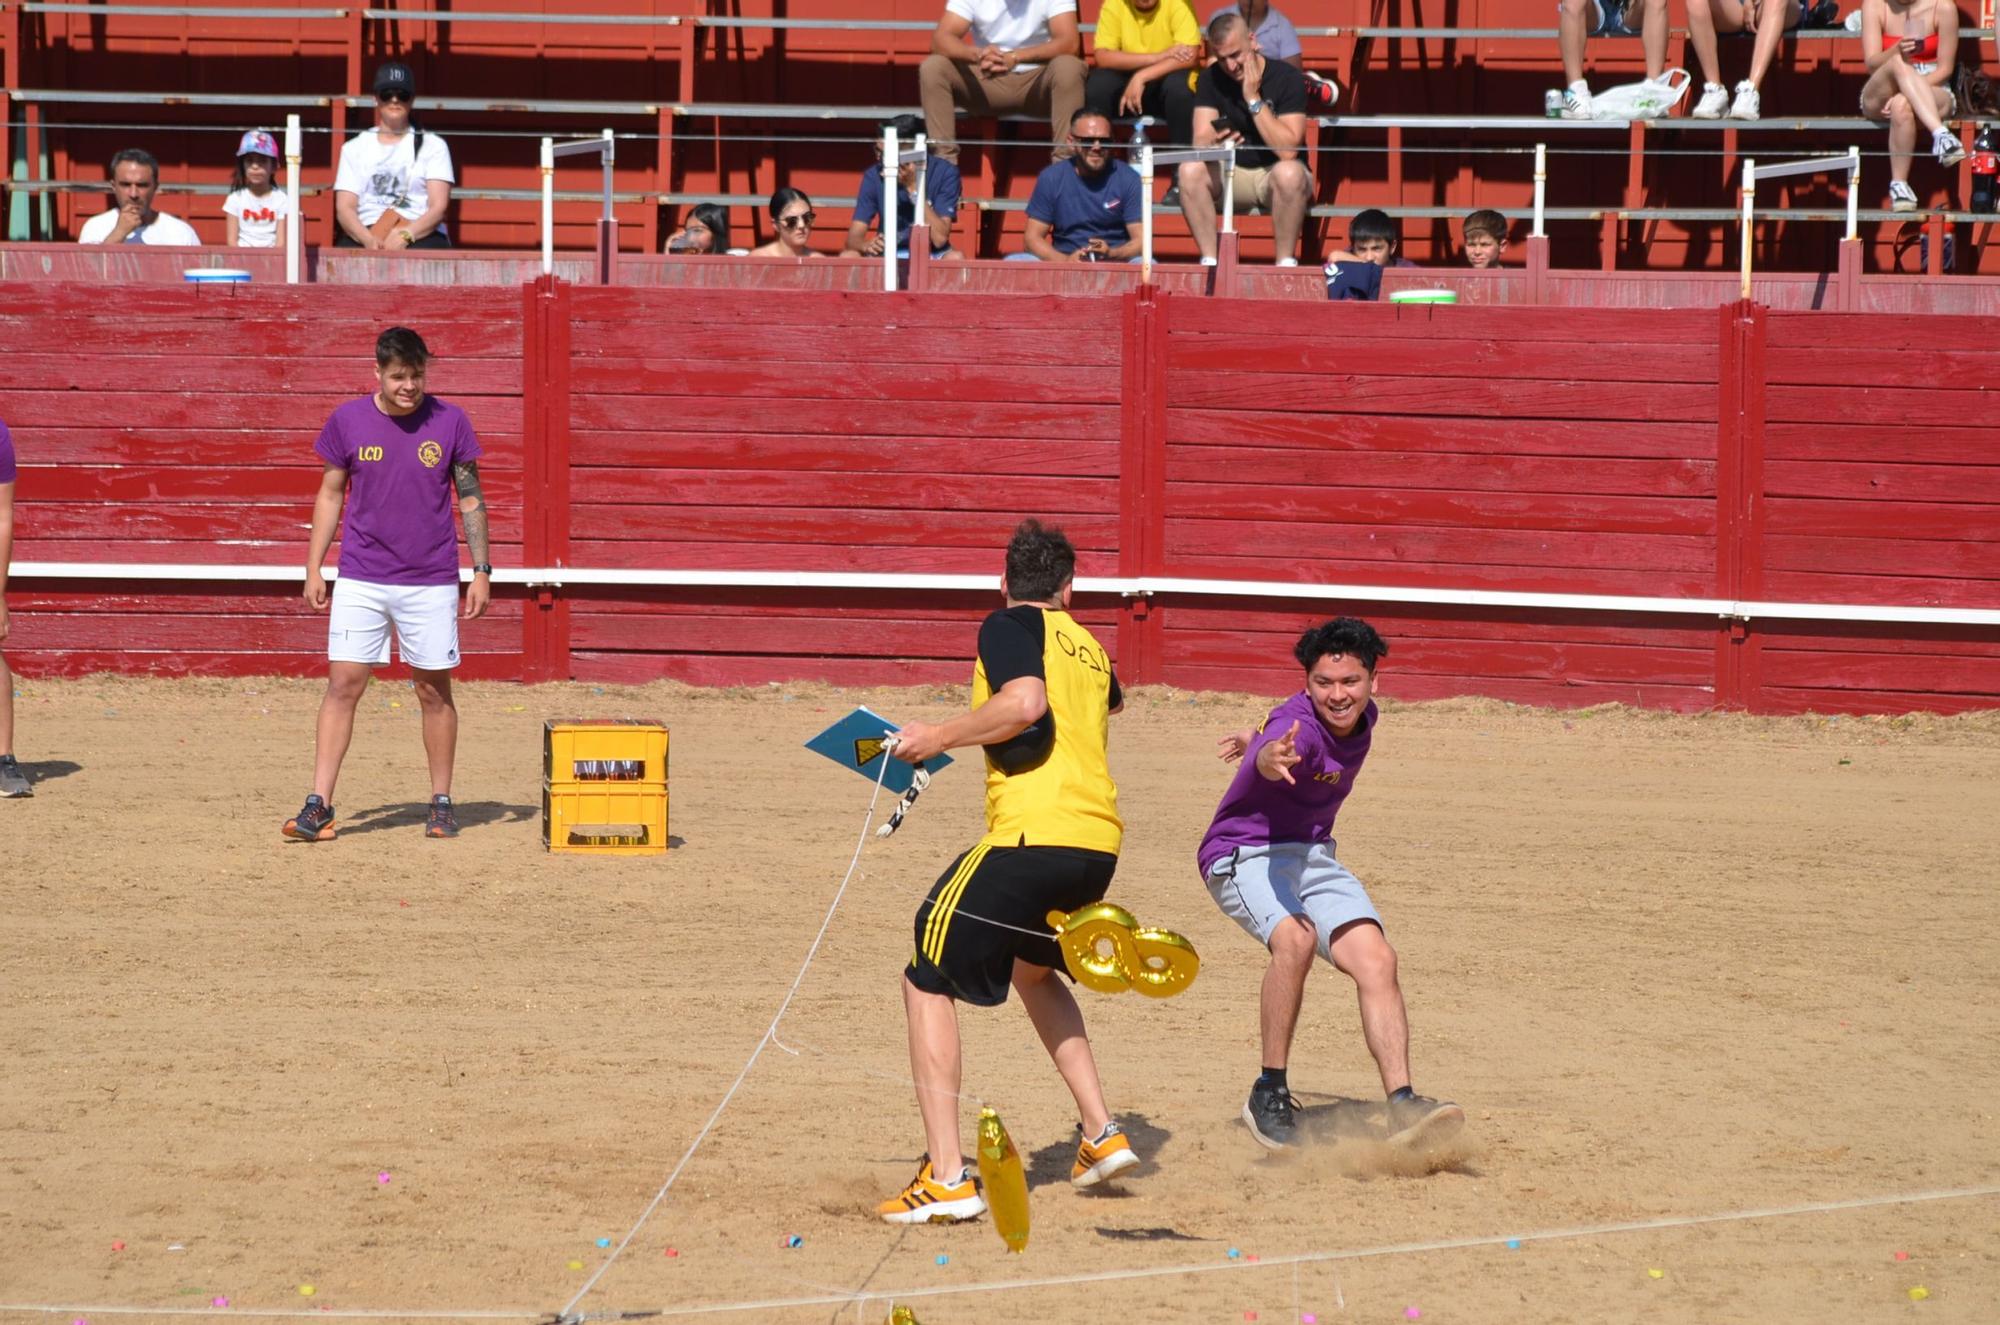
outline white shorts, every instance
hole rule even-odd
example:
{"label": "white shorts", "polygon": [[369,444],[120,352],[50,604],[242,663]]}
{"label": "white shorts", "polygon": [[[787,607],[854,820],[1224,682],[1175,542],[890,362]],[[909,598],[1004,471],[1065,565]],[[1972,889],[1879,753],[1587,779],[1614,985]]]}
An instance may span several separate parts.
{"label": "white shorts", "polygon": [[458,631],[459,590],[456,584],[411,586],[378,584],[342,577],[333,584],[329,619],[328,660],[382,666],[390,662],[390,627],[394,627],[398,651],[404,663],[416,670],[448,671],[460,662]]}
{"label": "white shorts", "polygon": [[1275,929],[1287,916],[1298,916],[1313,926],[1319,953],[1331,963],[1330,943],[1336,932],[1360,920],[1382,925],[1364,886],[1335,857],[1332,843],[1279,843],[1268,846],[1239,848],[1215,862],[1204,882],[1221,910],[1266,948]]}

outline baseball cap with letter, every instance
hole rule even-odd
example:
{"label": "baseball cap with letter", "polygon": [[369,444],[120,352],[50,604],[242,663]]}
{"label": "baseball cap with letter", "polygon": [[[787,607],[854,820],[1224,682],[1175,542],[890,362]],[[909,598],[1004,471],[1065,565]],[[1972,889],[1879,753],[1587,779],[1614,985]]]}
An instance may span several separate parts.
{"label": "baseball cap with letter", "polygon": [[415,83],[413,73],[407,65],[399,62],[388,62],[377,68],[373,82],[373,93],[378,99],[390,93],[397,94],[407,100],[415,97]]}

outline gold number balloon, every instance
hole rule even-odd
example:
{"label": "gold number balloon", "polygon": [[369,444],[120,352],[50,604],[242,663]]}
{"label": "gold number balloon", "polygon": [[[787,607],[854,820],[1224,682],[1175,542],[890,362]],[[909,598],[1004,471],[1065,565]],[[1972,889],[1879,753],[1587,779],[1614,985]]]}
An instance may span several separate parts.
{"label": "gold number balloon", "polygon": [[1028,1243],[1030,1224],[1027,1187],[1021,1159],[999,1116],[990,1108],[982,1108],[978,1122],[977,1163],[994,1226],[1012,1253],[1021,1253]]}
{"label": "gold number balloon", "polygon": [[1199,955],[1185,938],[1173,932],[1150,927],[1137,927],[1133,915],[1114,904],[1099,902],[1070,913],[1051,911],[1046,920],[1055,930],[1067,969],[1079,983],[1099,992],[1118,993],[1132,987],[1149,996],[1165,998],[1182,991],[1192,983],[1199,971]]}

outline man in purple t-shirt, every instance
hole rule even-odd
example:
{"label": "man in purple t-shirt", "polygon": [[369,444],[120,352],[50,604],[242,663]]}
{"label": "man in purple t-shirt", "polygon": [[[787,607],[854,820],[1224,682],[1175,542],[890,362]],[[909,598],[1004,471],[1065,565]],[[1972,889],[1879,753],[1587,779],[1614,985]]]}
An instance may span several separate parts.
{"label": "man in purple t-shirt", "polygon": [[[468,620],[483,615],[490,600],[488,519],[476,462],[482,450],[464,411],[424,392],[429,351],[418,333],[397,326],[382,333],[376,342],[377,393],[336,407],[314,445],[324,467],[311,526],[304,597],[316,610],[329,610],[329,683],[318,717],[313,790],[300,813],[282,826],[285,836],[309,842],[334,837],[333,791],[352,733],[355,710],[375,667],[389,664],[392,626],[401,658],[412,669],[431,781],[427,836],[455,837],[459,831],[450,794],[458,726],[450,672],[458,664],[459,562],[452,512],[454,490],[474,566],[462,613]],[[343,535],[338,579],[330,594],[320,569],[338,530]]]}
{"label": "man in purple t-shirt", "polygon": [[[13,497],[16,478],[16,458],[10,432],[4,422],[0,420],[0,644],[4,644],[11,628],[5,597],[5,591],[11,556],[13,529]],[[4,656],[0,654],[0,798],[28,797],[33,794],[32,785],[19,765],[13,752],[13,676]]]}
{"label": "man in purple t-shirt", "polygon": [[1421,1151],[1432,1150],[1464,1126],[1460,1107],[1414,1094],[1410,1083],[1407,1017],[1392,950],[1365,888],[1336,858],[1332,826],[1370,749],[1378,711],[1372,699],[1375,667],[1389,647],[1367,622],[1343,616],[1306,631],[1293,651],[1306,672],[1306,689],[1275,707],[1258,729],[1225,736],[1220,743],[1224,760],[1243,759],[1198,849],[1198,863],[1210,893],[1224,912],[1272,953],[1261,990],[1262,1068],[1241,1115],[1260,1144],[1281,1151],[1297,1140],[1297,1106],[1288,1089],[1286,1065],[1315,952],[1356,981],[1365,1042],[1378,1067],[1386,1098],[1391,1143]]}

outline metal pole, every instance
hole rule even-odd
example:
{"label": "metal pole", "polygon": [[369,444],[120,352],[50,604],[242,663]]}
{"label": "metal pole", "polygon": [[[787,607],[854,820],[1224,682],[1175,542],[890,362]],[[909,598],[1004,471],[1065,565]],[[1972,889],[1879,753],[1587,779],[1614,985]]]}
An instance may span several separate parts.
{"label": "metal pole", "polygon": [[928,166],[927,135],[919,133],[914,140],[914,150],[926,154],[918,159],[913,204],[914,212],[911,231],[912,242],[911,248],[914,253],[920,227],[922,234],[922,241],[926,247],[926,259],[929,255],[930,237],[927,215],[927,172]]}
{"label": "metal pole", "polygon": [[1756,165],[1754,159],[1745,159],[1743,166],[1741,212],[1740,297],[1746,301],[1751,298],[1753,219]]}
{"label": "metal pole", "polygon": [[900,170],[897,131],[892,125],[884,129],[882,168],[883,205],[881,226],[884,266],[884,290],[894,293],[897,288],[897,192]]}
{"label": "metal pole", "polygon": [[1860,149],[1852,144],[1849,149],[1849,190],[1847,204],[1847,217],[1846,240],[1851,241],[1858,239],[1858,199],[1860,191]]}
{"label": "metal pole", "polygon": [[607,128],[602,131],[603,144],[601,152],[603,179],[603,220],[608,221],[615,219],[613,210],[615,141],[613,131]]}
{"label": "metal pole", "polygon": [[1223,233],[1233,233],[1233,177],[1236,163],[1235,144],[1231,143],[1223,165],[1223,213],[1221,229]]}
{"label": "metal pole", "polygon": [[1537,143],[1535,151],[1534,180],[1534,207],[1531,237],[1545,237],[1545,203],[1547,172],[1546,143]]}
{"label": "metal pole", "polygon": [[541,222],[542,242],[542,271],[545,276],[553,273],[553,202],[554,147],[552,138],[544,137],[541,141],[540,163],[542,190]]}
{"label": "metal pole", "polygon": [[1142,186],[1142,284],[1150,284],[1152,279],[1153,251],[1153,190],[1154,178],[1153,149],[1150,142],[1141,146],[1139,168]]}
{"label": "metal pole", "polygon": [[300,176],[302,153],[301,115],[293,113],[287,116],[285,143],[286,163],[286,185],[293,202],[293,211],[287,227],[286,252],[286,278],[288,284],[298,284],[301,279],[303,232],[303,200]]}

